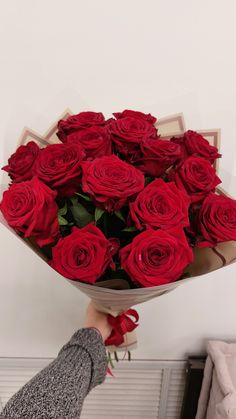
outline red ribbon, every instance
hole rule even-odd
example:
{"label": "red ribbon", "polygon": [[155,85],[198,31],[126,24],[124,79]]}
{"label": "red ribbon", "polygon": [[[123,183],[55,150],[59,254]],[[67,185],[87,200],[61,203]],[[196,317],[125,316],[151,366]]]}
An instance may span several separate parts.
{"label": "red ribbon", "polygon": [[[107,346],[117,346],[121,345],[124,341],[124,335],[128,332],[130,332],[134,330],[138,325],[139,316],[136,310],[132,309],[130,309],[114,318],[110,313],[107,317],[108,322],[112,328],[112,331],[110,336],[106,339],[105,344]],[[134,320],[130,317],[130,316],[134,318]]]}
{"label": "red ribbon", "polygon": [[113,377],[114,377],[113,372],[112,374],[112,369],[108,367],[107,368],[107,375]]}

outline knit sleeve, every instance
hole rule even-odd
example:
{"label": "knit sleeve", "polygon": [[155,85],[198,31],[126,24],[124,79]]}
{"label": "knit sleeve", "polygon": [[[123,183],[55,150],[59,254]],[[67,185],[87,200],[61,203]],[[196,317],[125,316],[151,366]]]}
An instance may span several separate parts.
{"label": "knit sleeve", "polygon": [[76,419],[80,417],[83,401],[85,397],[91,389],[105,380],[107,364],[105,347],[100,334],[96,329],[89,328],[87,329],[81,329],[74,334],[70,340],[61,350],[57,358],[30,381],[15,395],[11,398],[0,415],[0,419],[47,419]]}

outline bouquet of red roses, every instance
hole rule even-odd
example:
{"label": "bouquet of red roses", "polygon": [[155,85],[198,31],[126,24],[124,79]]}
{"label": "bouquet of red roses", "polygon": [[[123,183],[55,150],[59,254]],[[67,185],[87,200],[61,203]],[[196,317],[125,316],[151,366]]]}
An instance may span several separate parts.
{"label": "bouquet of red roses", "polygon": [[175,136],[160,136],[155,116],[136,111],[127,110],[113,114],[114,118],[106,120],[102,113],[86,112],[68,116],[58,122],[57,143],[51,134],[45,139],[30,138],[19,146],[3,168],[10,175],[11,183],[3,195],[0,208],[6,222],[59,273],[92,298],[100,309],[115,313],[118,317],[109,316],[115,331],[107,343],[120,345],[123,341],[123,334],[135,328],[136,324],[130,319],[129,315],[137,317],[135,311],[123,312],[134,305],[169,291],[185,281],[191,276],[210,271],[232,261],[236,256],[235,240],[236,236],[236,201],[216,189],[221,182],[216,172],[216,162],[221,156],[216,146],[212,145],[200,134],[190,130]]}

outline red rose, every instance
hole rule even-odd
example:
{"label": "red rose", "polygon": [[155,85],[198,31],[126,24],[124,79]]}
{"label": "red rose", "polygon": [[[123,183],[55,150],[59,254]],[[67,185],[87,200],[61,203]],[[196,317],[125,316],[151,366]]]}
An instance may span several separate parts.
{"label": "red rose", "polygon": [[199,243],[199,247],[214,247],[217,243],[232,240],[236,240],[236,200],[230,198],[226,196],[221,195],[217,195],[210,193],[203,202],[199,213],[198,222],[198,229],[202,237]]}
{"label": "red rose", "polygon": [[144,188],[144,177],[141,171],[140,171],[128,163],[121,160],[115,155],[110,156],[106,156],[96,159],[91,162],[84,162],[82,167],[83,169],[82,188],[84,192],[86,192],[93,198],[97,205],[105,209],[110,212],[113,211],[117,211],[139,192]]}
{"label": "red rose", "polygon": [[157,138],[157,130],[152,124],[148,122],[144,119],[139,119],[135,117],[123,117],[117,120],[113,120],[109,125],[109,128],[111,133],[113,142],[115,147],[118,152],[125,156],[132,155],[138,151],[140,142],[147,138]]}
{"label": "red rose", "polygon": [[35,237],[37,243],[41,246],[51,243],[56,239],[59,233],[59,226],[57,218],[58,208],[55,199],[57,194],[35,177],[29,181],[18,183],[13,183],[8,190],[3,193],[3,198],[0,207],[4,217],[10,226],[20,232],[23,233],[24,237]]}
{"label": "red rose", "polygon": [[180,149],[180,153],[179,157],[178,162],[182,162],[187,158],[189,157],[189,153],[187,151],[185,144],[185,140],[184,136],[180,136],[178,137],[174,137],[170,138],[170,142],[175,143],[173,144],[179,145]]}
{"label": "red rose", "polygon": [[149,229],[136,236],[130,244],[121,249],[120,254],[122,268],[125,270],[133,281],[144,287],[156,286],[166,284],[175,281],[180,278],[185,267],[192,262],[193,258],[192,250],[189,246],[184,233],[182,229],[176,229],[178,228],[170,230],[155,230]]}
{"label": "red rose", "polygon": [[94,158],[112,154],[112,150],[111,137],[107,127],[93,126],[92,127],[75,132],[68,135],[65,142],[70,143],[77,143],[85,153],[86,159],[94,159]]}
{"label": "red rose", "polygon": [[76,131],[97,125],[105,125],[105,119],[103,114],[95,112],[88,111],[86,112],[82,112],[76,115],[69,116],[69,117],[65,119],[58,122],[58,130],[57,135],[62,142],[66,140],[66,136]]}
{"label": "red rose", "polygon": [[189,225],[188,211],[189,199],[185,193],[177,188],[174,182],[166,183],[161,179],[156,179],[147,186],[139,194],[134,202],[130,203],[130,211],[131,217],[138,229],[146,228],[150,227],[155,229],[159,228],[164,229],[168,229],[176,226],[183,227]]}
{"label": "red rose", "polygon": [[110,264],[113,268],[113,263],[110,251],[110,243],[99,229],[94,225],[90,224],[81,229],[73,227],[70,235],[60,239],[56,245],[52,250],[52,260],[50,264],[53,268],[66,278],[94,284]]}
{"label": "red rose", "polygon": [[184,163],[171,172],[169,176],[170,180],[174,180],[176,184],[180,189],[184,189],[190,197],[191,202],[198,202],[204,199],[209,193],[214,191],[216,186],[221,182],[210,162],[204,158],[191,156],[187,158]]}
{"label": "red rose", "polygon": [[69,144],[56,144],[48,145],[46,148],[42,149],[35,164],[34,171],[37,177],[52,188],[57,190],[59,195],[65,197],[71,196],[80,188],[81,174],[81,161],[84,155],[82,151],[78,145],[73,143]]}
{"label": "red rose", "polygon": [[131,117],[139,119],[141,119],[150,123],[154,125],[157,120],[157,118],[156,118],[149,113],[150,114],[146,114],[138,111],[128,110],[124,110],[123,112],[119,112],[113,113],[113,114],[117,120],[118,119],[126,117]]}
{"label": "red rose", "polygon": [[16,182],[20,182],[28,180],[32,178],[33,174],[33,168],[37,157],[40,151],[40,149],[35,142],[31,141],[27,145],[23,145],[17,148],[16,152],[8,159],[8,164],[1,169],[5,170],[8,173],[12,180]]}
{"label": "red rose", "polygon": [[202,157],[208,160],[213,164],[216,159],[222,156],[218,152],[217,147],[210,145],[208,141],[200,134],[192,130],[188,130],[188,131],[184,133],[183,137],[172,138],[171,141],[180,145],[183,153],[183,158],[192,155]]}
{"label": "red rose", "polygon": [[181,155],[181,151],[179,145],[173,143],[168,140],[164,140],[157,138],[156,139],[150,138],[145,138],[140,144],[140,148],[141,152],[138,157],[136,156],[132,157],[132,162],[141,170],[146,174],[150,176],[157,177],[163,175],[168,168],[169,168],[179,160]]}

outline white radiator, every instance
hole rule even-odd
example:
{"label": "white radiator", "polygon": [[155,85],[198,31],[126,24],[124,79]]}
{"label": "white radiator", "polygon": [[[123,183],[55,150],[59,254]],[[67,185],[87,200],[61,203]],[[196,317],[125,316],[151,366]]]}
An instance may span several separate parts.
{"label": "white radiator", "polygon": [[[121,361],[115,365],[114,373],[114,377],[107,376],[105,383],[92,391],[86,399],[84,405],[81,419],[101,419],[105,418],[120,419],[147,419],[151,418],[160,419],[179,419],[182,402],[185,383],[185,373],[186,365],[184,361],[168,361],[164,362],[156,361],[146,361],[132,360],[131,362],[127,361]],[[0,358],[0,402],[3,407],[9,398],[26,382],[49,363],[52,359],[18,358]]]}

